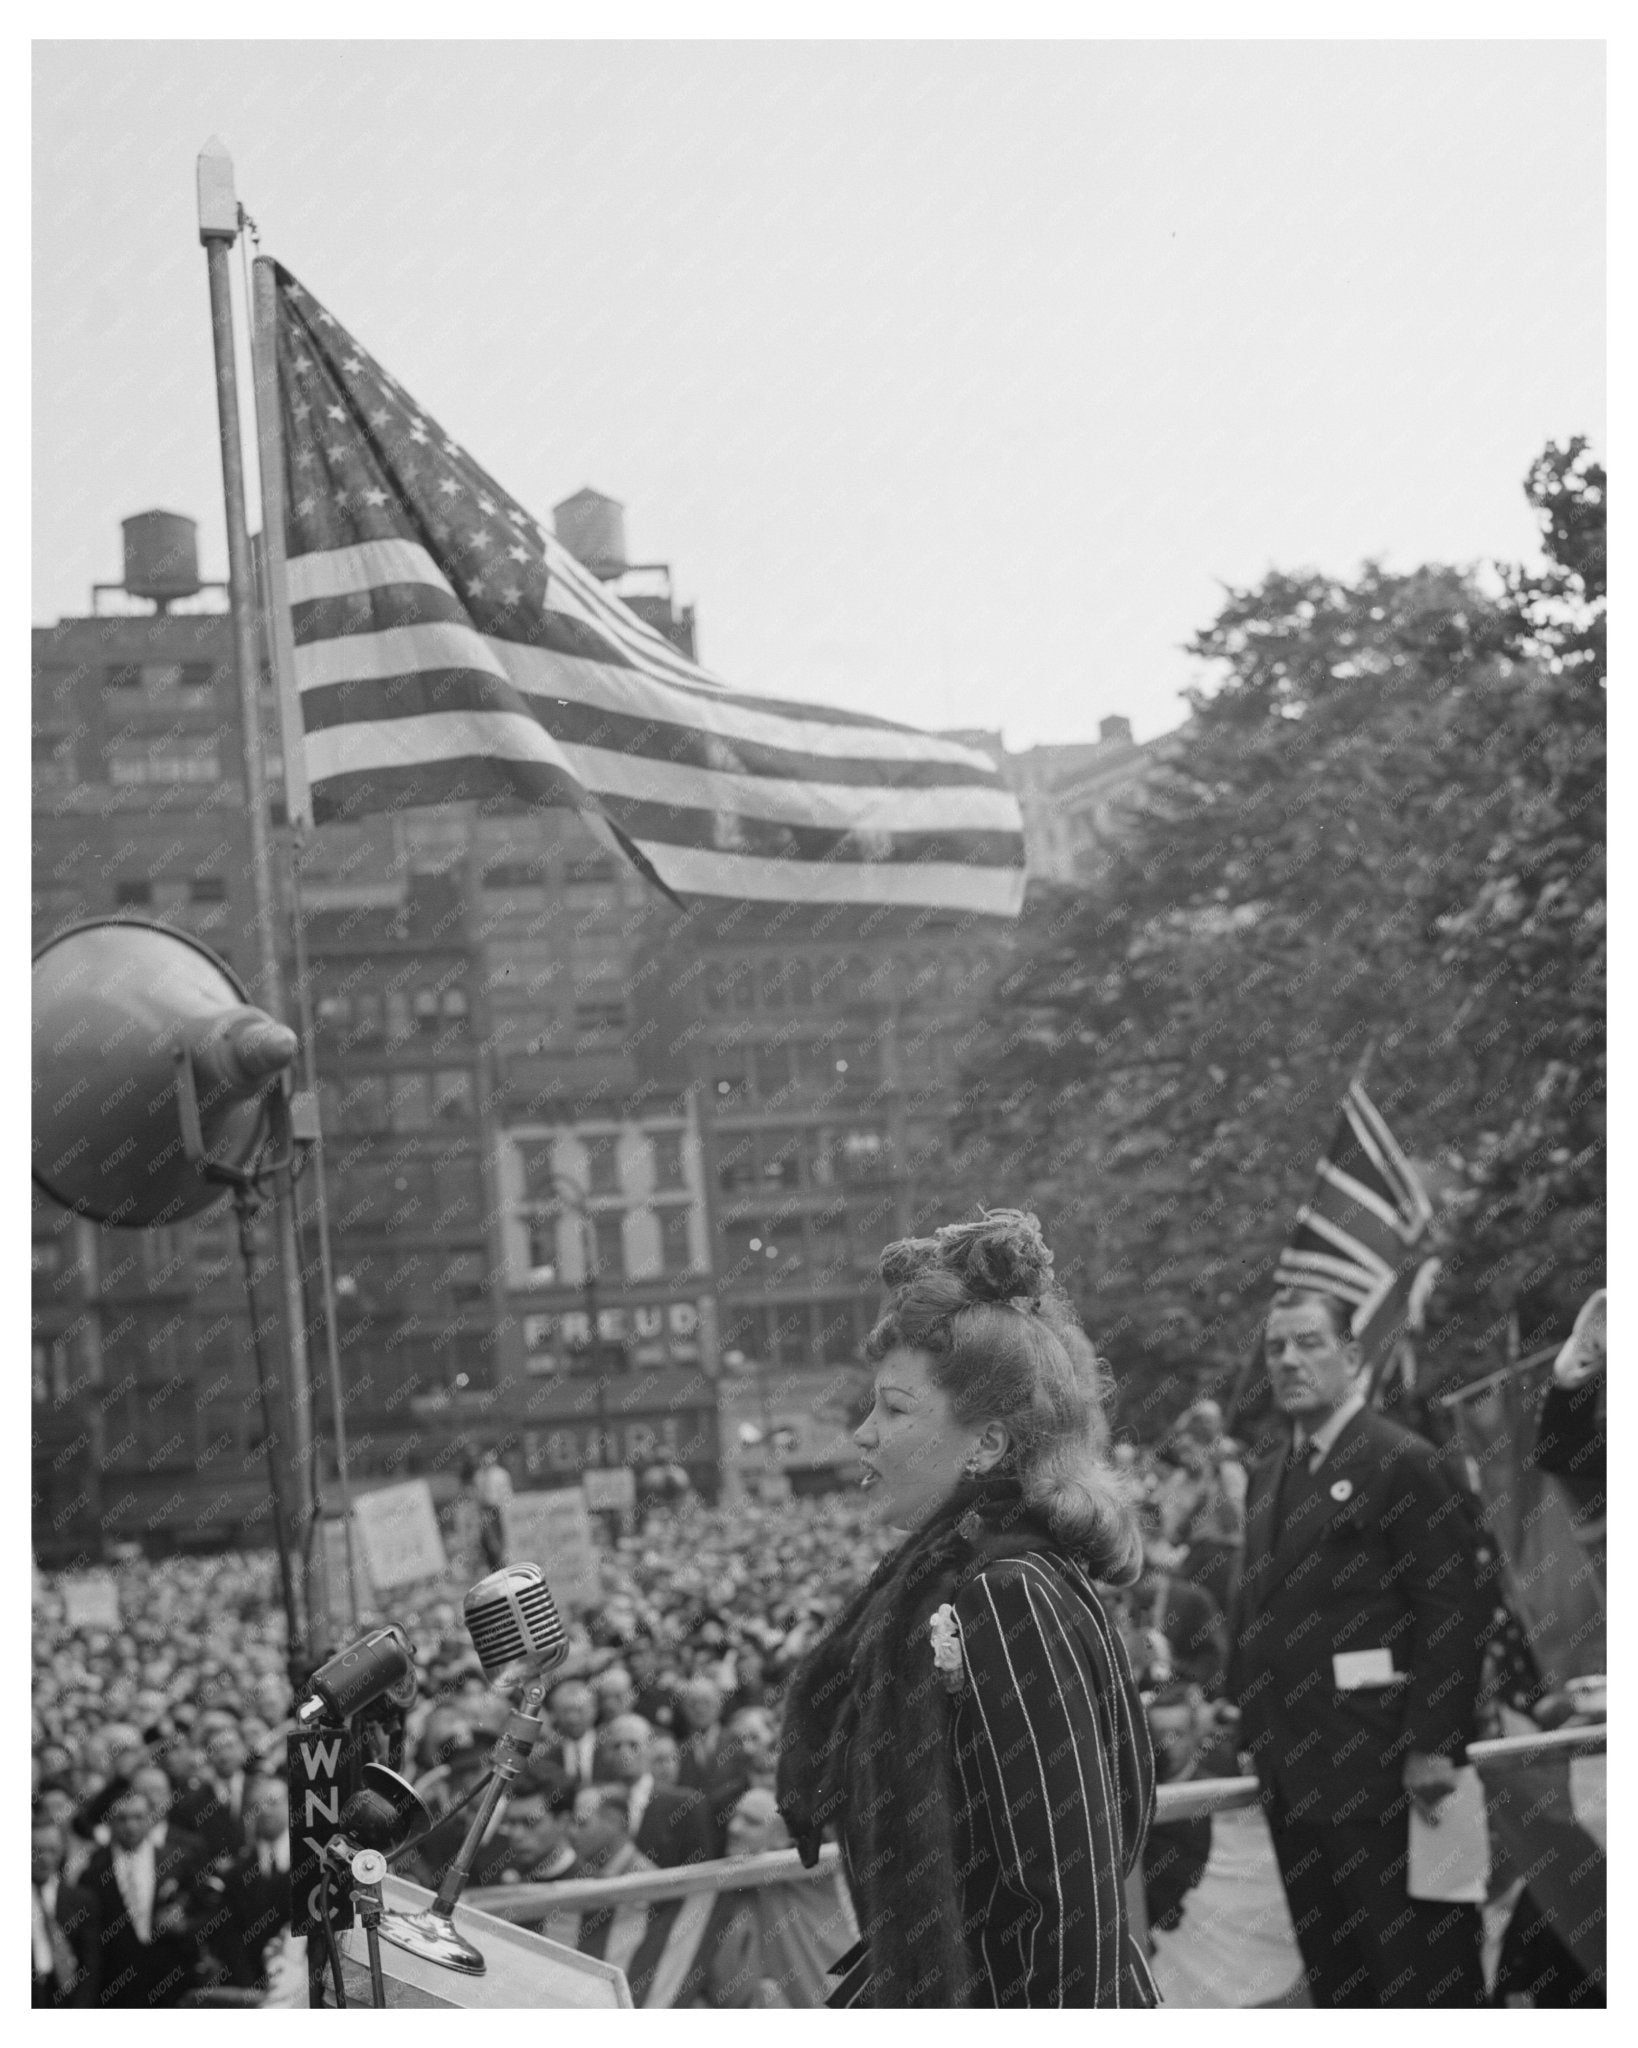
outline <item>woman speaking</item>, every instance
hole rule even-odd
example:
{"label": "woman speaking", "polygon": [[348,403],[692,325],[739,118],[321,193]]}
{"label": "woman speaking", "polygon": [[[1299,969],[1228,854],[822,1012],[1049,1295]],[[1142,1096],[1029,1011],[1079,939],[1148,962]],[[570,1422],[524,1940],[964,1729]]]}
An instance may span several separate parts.
{"label": "woman speaking", "polygon": [[1140,1567],[1138,1526],[1116,1476],[1106,1464],[1098,1362],[1052,1274],[1052,1259],[1033,1216],[1003,1210],[885,1250],[880,1271],[890,1301],[867,1347],[877,1366],[873,1408],[857,1432],[868,1493],[885,1523],[908,1532],[797,1671],[789,1690],[778,1782],[779,1806],[806,1865],[815,1863],[824,1829],[836,1830],[862,1939],[831,1968],[839,1980],[827,2003],[869,2007],[1151,2007],[1158,1995],[1128,1918],[1124,1882],[1137,1863],[1153,1807],[1154,1768],[1148,1733],[1123,1646],[1100,1606],[1092,1581],[1128,1582]]}

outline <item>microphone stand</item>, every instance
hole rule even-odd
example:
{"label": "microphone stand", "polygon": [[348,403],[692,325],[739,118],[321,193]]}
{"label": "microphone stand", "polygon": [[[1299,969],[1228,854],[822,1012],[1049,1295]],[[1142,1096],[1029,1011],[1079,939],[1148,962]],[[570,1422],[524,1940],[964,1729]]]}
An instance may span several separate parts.
{"label": "microphone stand", "polygon": [[379,1929],[383,1914],[381,1882],[387,1867],[385,1858],[379,1851],[366,1849],[353,1856],[351,1867],[354,1889],[354,1897],[365,1932],[373,2009],[384,2010],[388,2006],[380,1950]]}
{"label": "microphone stand", "polygon": [[380,1935],[396,1946],[446,1968],[470,1975],[483,1975],[487,1967],[482,1953],[455,1930],[452,1916],[501,1796],[522,1766],[542,1731],[541,1710],[547,1693],[547,1677],[544,1673],[527,1681],[518,1706],[511,1711],[496,1746],[490,1777],[456,1856],[444,1874],[431,1907],[415,1914],[382,1913]]}

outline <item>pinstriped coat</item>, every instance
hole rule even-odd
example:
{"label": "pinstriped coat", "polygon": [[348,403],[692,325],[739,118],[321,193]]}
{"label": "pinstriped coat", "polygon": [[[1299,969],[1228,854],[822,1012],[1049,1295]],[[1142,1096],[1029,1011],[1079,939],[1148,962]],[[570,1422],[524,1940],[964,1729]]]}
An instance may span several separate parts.
{"label": "pinstriped coat", "polygon": [[[977,1971],[968,2004],[995,2007],[1151,2007],[1159,1998],[1127,1914],[1125,1879],[1137,1863],[1153,1808],[1154,1766],[1147,1728],[1124,1648],[1084,1570],[1065,1553],[1046,1546],[984,1564],[961,1583],[953,1602],[964,1665],[964,1684],[952,1702],[947,1731],[958,1896],[940,1907],[959,1916]],[[829,2004],[871,2006],[878,2001],[865,1941],[832,1966],[840,1979]],[[861,1861],[859,1833],[844,1808],[838,1829],[861,1926],[869,1925],[875,1887]],[[904,1656],[931,1655],[923,1641],[904,1644]]]}

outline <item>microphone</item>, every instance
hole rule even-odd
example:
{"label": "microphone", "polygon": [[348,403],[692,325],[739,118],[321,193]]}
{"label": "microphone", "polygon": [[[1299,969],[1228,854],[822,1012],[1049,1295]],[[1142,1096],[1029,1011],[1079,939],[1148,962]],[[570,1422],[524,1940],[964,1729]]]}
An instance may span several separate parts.
{"label": "microphone", "polygon": [[549,1675],[568,1656],[568,1637],[541,1569],[534,1564],[515,1564],[488,1575],[470,1589],[463,1604],[464,1618],[488,1683],[502,1692],[523,1688],[494,1747],[488,1781],[458,1853],[442,1877],[432,1905],[418,1914],[383,1913],[380,1932],[391,1943],[438,1965],[472,1976],[486,1973],[484,1955],[454,1929],[453,1913],[499,1801],[543,1732],[541,1715]]}
{"label": "microphone", "polygon": [[363,1766],[361,1787],[346,1801],[339,1818],[339,1832],[323,1845],[323,1856],[338,1872],[350,1870],[357,1856],[366,1852],[390,1853],[433,1826],[431,1814],[412,1786],[402,1776],[377,1763]]}
{"label": "microphone", "polygon": [[308,1726],[328,1714],[333,1720],[345,1720],[385,1695],[396,1705],[407,1707],[416,1697],[417,1681],[408,1641],[401,1628],[390,1626],[377,1629],[325,1662],[308,1680],[309,1696],[296,1711],[297,1727]]}
{"label": "microphone", "polygon": [[470,1589],[464,1600],[463,1617],[487,1681],[499,1691],[509,1691],[522,1681],[543,1677],[565,1660],[569,1650],[568,1637],[541,1569],[533,1564],[513,1564],[488,1575]]}

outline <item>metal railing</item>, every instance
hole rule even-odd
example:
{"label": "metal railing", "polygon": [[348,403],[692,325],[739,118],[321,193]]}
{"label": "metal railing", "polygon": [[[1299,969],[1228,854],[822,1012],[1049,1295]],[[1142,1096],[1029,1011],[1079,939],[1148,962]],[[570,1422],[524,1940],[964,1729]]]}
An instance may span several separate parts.
{"label": "metal railing", "polygon": [[[804,1868],[794,1848],[604,1879],[584,1879],[483,1887],[465,1895],[473,1906],[510,1921],[531,1921],[552,1913],[574,1913],[658,1903],[700,1894],[745,1890],[775,1883],[825,1882],[839,1875],[840,1851],[826,1843],[814,1867]],[[1468,1746],[1467,1760],[1484,1771],[1558,1758],[1607,1752],[1607,1724],[1481,1741]],[[1157,1787],[1156,1823],[1178,1822],[1257,1805],[1260,1796],[1256,1777],[1208,1778]]]}

